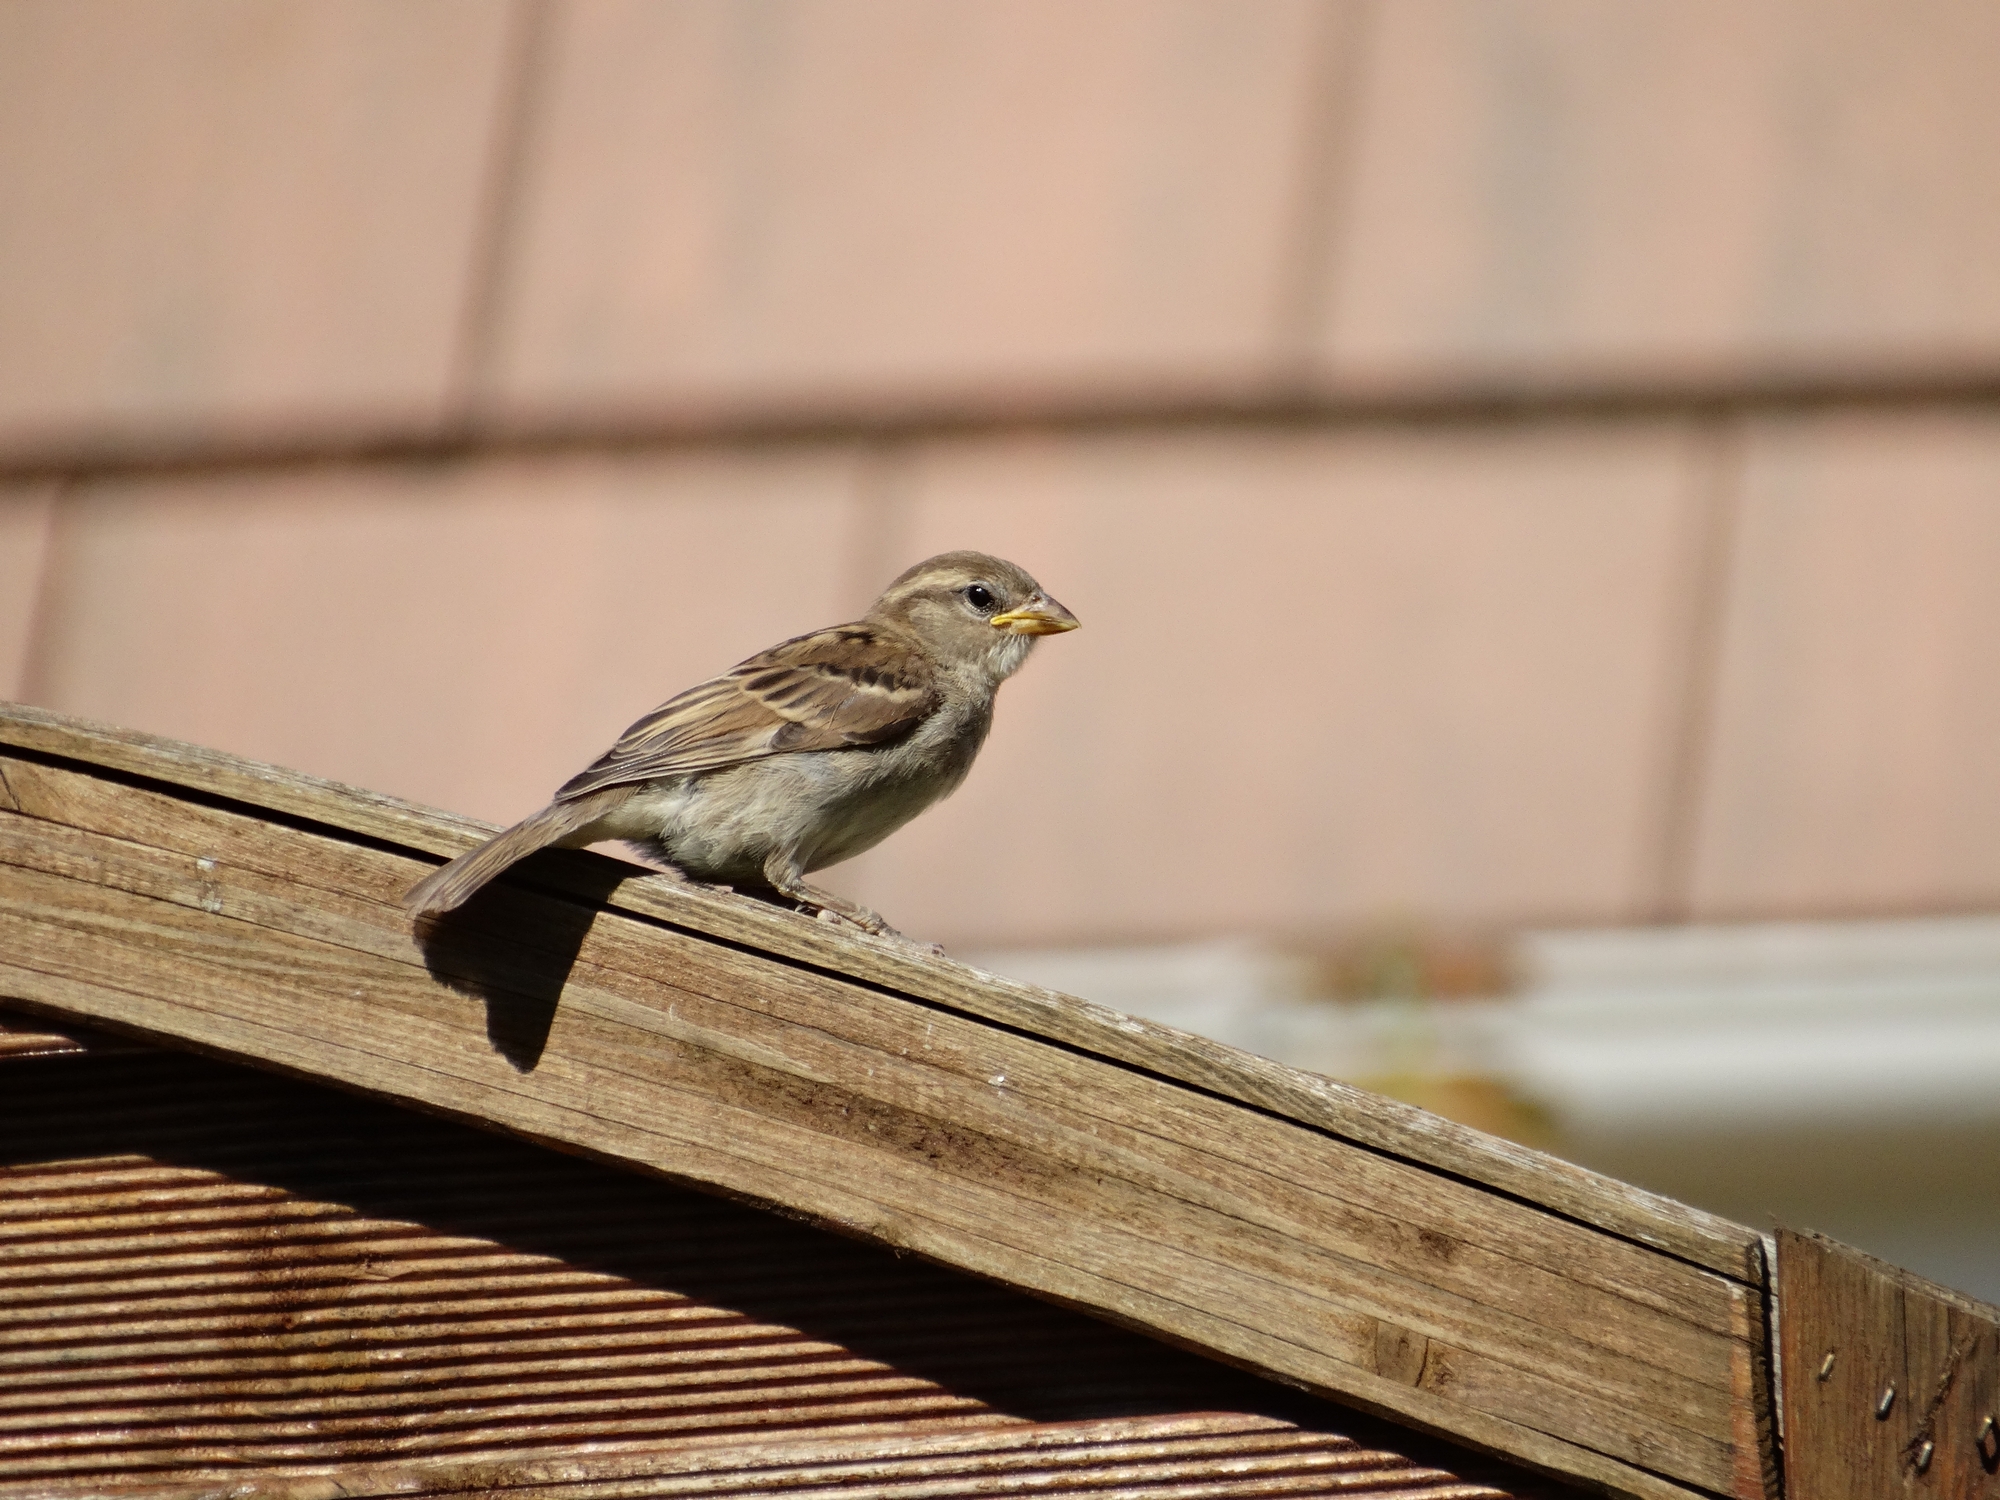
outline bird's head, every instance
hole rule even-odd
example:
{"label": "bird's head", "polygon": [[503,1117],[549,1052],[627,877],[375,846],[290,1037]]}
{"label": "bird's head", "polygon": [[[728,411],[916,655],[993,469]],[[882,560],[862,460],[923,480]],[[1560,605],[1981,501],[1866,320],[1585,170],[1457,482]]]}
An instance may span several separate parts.
{"label": "bird's head", "polygon": [[868,613],[870,617],[913,635],[944,665],[982,668],[996,684],[1021,666],[1037,637],[1077,629],[1079,622],[1065,607],[1051,598],[1024,570],[1005,560],[976,552],[960,551],[935,556],[908,569],[893,582]]}

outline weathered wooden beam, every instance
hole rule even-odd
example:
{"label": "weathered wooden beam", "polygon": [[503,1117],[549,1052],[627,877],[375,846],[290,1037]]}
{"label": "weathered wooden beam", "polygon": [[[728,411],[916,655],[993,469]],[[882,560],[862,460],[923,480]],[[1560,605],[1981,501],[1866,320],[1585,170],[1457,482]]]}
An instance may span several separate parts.
{"label": "weathered wooden beam", "polygon": [[1790,1500],[1878,1500],[1932,1494],[1942,1500],[2000,1500],[2000,1311],[1819,1235],[1780,1230],[1778,1237],[1779,1312],[1786,1493]]}
{"label": "weathered wooden beam", "polygon": [[[1376,1094],[1270,1062],[1202,1038],[955,963],[858,937],[727,893],[647,879],[618,886],[601,898],[607,905],[808,964],[1024,1029],[1309,1124],[1349,1140],[1429,1165],[1758,1287],[1767,1281],[1761,1239],[1745,1226]],[[348,786],[247,761],[199,746],[76,720],[28,706],[0,703],[0,744],[40,750],[441,857],[455,857],[497,831],[492,825]],[[520,873],[520,883],[558,889],[562,882],[532,870]]]}
{"label": "weathered wooden beam", "polygon": [[1757,1238],[1742,1230],[1407,1109],[1207,1043],[730,896],[651,879],[617,884],[626,868],[591,856],[548,857],[419,939],[395,899],[432,856],[465,847],[479,826],[194,750],[10,711],[0,725],[0,879],[0,990],[52,1015],[312,1076],[756,1201],[961,1267],[1615,1494],[1765,1496],[1773,1468]]}

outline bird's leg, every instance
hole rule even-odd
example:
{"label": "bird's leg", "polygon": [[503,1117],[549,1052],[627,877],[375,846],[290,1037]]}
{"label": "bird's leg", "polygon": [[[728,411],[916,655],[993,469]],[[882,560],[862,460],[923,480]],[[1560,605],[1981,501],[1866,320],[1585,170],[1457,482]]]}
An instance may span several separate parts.
{"label": "bird's leg", "polygon": [[857,903],[850,902],[806,883],[798,860],[791,852],[781,851],[771,855],[764,863],[763,874],[766,881],[777,892],[822,914],[830,914],[875,935],[901,937],[878,913]]}
{"label": "bird's leg", "polygon": [[[726,883],[699,880],[677,865],[650,851],[642,851],[649,862],[646,867],[653,873],[663,878],[701,890],[720,892],[733,892],[735,888]],[[640,847],[634,844],[635,851]]]}

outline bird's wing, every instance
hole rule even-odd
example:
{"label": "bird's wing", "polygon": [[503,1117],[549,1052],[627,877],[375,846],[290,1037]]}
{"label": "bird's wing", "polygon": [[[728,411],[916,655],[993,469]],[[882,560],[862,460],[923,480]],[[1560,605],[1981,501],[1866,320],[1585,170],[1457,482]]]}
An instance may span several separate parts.
{"label": "bird's wing", "polygon": [[609,786],[712,769],[779,754],[886,744],[910,734],[936,707],[938,694],[933,664],[913,646],[868,624],[837,626],[782,643],[673,698],[628,728],[608,752],[558,790],[557,801],[572,800]]}

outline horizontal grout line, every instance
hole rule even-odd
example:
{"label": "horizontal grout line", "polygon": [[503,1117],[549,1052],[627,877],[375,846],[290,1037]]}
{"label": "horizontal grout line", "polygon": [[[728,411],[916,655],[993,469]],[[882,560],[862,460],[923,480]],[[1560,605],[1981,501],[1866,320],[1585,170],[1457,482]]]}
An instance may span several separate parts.
{"label": "horizontal grout line", "polygon": [[1099,396],[1008,394],[877,401],[803,402],[745,409],[608,406],[588,411],[481,415],[434,423],[361,422],[345,427],[219,431],[203,434],[140,431],[24,440],[0,456],[0,482],[149,476],[339,464],[454,462],[483,457],[706,447],[788,447],[880,444],[1010,434],[1136,434],[1206,429],[1497,426],[1537,423],[1778,416],[1842,409],[1889,411],[1941,406],[2000,406],[2000,367],[1976,366],[1928,373],[1780,371],[1728,380],[1504,381],[1344,390],[1289,383],[1210,389],[1152,390]]}

